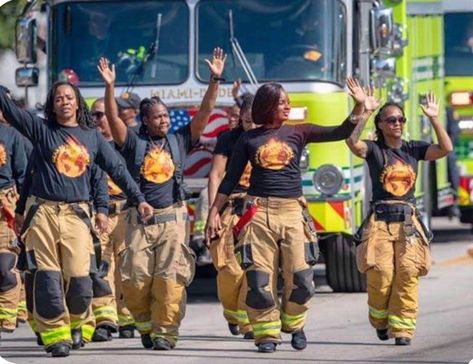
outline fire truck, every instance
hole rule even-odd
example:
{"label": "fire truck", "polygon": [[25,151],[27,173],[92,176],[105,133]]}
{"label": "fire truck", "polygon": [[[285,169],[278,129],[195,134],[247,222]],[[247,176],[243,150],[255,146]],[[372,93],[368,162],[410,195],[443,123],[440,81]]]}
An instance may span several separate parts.
{"label": "fire truck", "polygon": [[[191,114],[193,109],[202,99],[209,77],[204,58],[209,58],[215,46],[223,47],[228,55],[216,112],[221,122],[225,118],[222,109],[233,104],[231,89],[232,81],[241,77],[244,91],[254,92],[260,84],[273,81],[281,83],[288,92],[292,106],[289,123],[313,122],[322,125],[340,124],[353,106],[344,84],[347,75],[354,75],[366,85],[373,84],[384,99],[404,104],[408,121],[405,139],[433,140],[430,124],[417,106],[430,90],[443,95],[443,31],[442,5],[440,1],[408,0],[375,1],[369,0],[172,0],[113,0],[47,0],[41,9],[47,16],[48,32],[46,42],[48,84],[55,82],[64,70],[73,70],[80,80],[81,93],[91,100],[103,95],[103,85],[96,68],[99,57],[104,56],[117,66],[118,89],[134,91],[142,97],[158,95],[177,113]],[[357,292],[366,290],[366,278],[357,271],[352,238],[368,209],[370,197],[370,180],[362,160],[352,156],[344,141],[309,145],[301,160],[303,191],[318,233],[326,267],[328,284],[337,292]],[[441,161],[423,164],[416,187],[418,203],[428,221],[432,212],[453,204],[453,195],[448,183],[446,161]],[[17,71],[18,85],[34,86],[38,70],[33,66],[35,49],[35,18],[31,14],[33,1],[18,22],[17,58],[26,65]],[[191,155],[187,168],[187,182],[197,190],[205,185],[211,148],[200,149],[201,156]],[[215,132],[222,124],[217,124],[209,131],[204,144],[212,144]]]}

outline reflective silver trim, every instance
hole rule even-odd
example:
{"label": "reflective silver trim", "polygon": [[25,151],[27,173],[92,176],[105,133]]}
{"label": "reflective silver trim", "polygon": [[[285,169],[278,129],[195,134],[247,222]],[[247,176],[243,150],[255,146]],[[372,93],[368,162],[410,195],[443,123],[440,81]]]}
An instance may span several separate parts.
{"label": "reflective silver trim", "polygon": [[441,2],[433,1],[429,2],[417,3],[408,3],[407,6],[407,14],[410,15],[438,15],[443,13],[442,4]]}

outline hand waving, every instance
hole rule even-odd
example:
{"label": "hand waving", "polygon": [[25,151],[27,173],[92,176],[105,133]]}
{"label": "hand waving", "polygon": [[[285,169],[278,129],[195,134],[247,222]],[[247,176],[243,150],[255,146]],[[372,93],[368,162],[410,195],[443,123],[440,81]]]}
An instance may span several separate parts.
{"label": "hand waving", "polygon": [[213,56],[211,62],[207,59],[205,59],[205,61],[208,65],[211,74],[217,77],[221,77],[223,73],[226,56],[223,52],[223,49],[222,49],[218,47],[213,50]]}
{"label": "hand waving", "polygon": [[381,99],[375,97],[374,94],[374,88],[372,87],[368,87],[366,88],[367,94],[364,103],[364,105],[365,111],[372,112],[379,108],[381,104]]}
{"label": "hand waving", "polygon": [[359,83],[355,78],[351,77],[347,77],[347,85],[349,90],[349,94],[354,100],[357,104],[362,104],[364,103],[367,96],[365,92]]}
{"label": "hand waving", "polygon": [[429,92],[426,97],[426,103],[424,104],[420,104],[420,106],[423,112],[427,117],[431,118],[438,117],[439,113],[439,104],[437,99],[433,92]]}
{"label": "hand waving", "polygon": [[113,65],[110,66],[108,59],[101,57],[97,66],[97,68],[102,78],[107,85],[111,85],[115,82],[116,76],[115,70],[115,66]]}

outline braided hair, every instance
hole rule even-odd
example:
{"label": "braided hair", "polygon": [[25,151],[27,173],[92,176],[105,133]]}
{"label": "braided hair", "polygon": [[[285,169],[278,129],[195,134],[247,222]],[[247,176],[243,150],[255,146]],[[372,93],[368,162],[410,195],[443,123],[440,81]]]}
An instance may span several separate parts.
{"label": "braided hair", "polygon": [[47,119],[57,122],[56,115],[54,111],[54,100],[56,93],[57,89],[62,86],[68,86],[72,88],[75,94],[78,106],[78,111],[77,109],[76,116],[77,122],[82,129],[86,129],[93,128],[94,124],[90,113],[88,107],[77,86],[76,86],[69,82],[65,81],[57,81],[52,87],[48,93],[44,112]]}
{"label": "braided hair", "polygon": [[157,96],[153,96],[150,98],[145,98],[141,101],[140,106],[140,115],[142,122],[141,126],[140,127],[139,133],[143,135],[147,135],[148,133],[147,127],[143,121],[145,116],[148,119],[151,112],[151,109],[156,105],[160,105],[164,106],[167,111],[167,105],[163,102],[161,98]]}
{"label": "braided hair", "polygon": [[382,131],[379,127],[379,122],[380,122],[384,119],[386,109],[390,107],[394,107],[398,108],[401,112],[404,117],[405,115],[402,105],[399,104],[394,102],[387,102],[381,107],[376,115],[374,120],[376,137],[377,137],[377,141],[382,144],[384,144],[384,137]]}

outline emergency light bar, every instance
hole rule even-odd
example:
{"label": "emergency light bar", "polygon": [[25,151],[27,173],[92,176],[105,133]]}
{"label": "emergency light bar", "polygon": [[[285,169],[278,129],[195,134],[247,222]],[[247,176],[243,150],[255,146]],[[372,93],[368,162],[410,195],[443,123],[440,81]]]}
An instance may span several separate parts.
{"label": "emergency light bar", "polygon": [[454,92],[450,94],[450,104],[453,106],[468,106],[473,105],[473,92],[463,91],[461,92]]}

